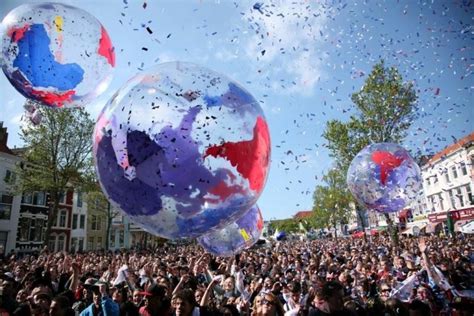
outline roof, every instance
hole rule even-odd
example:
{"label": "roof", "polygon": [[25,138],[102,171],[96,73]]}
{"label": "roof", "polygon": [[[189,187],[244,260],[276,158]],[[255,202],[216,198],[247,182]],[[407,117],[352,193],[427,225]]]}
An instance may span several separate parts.
{"label": "roof", "polygon": [[474,142],[474,132],[472,132],[472,133],[463,138],[459,140],[455,143],[447,147],[441,151],[435,154],[426,164],[430,164],[460,149],[473,142]]}
{"label": "roof", "polygon": [[312,213],[312,211],[300,211],[296,213],[293,217],[295,219],[302,219],[310,217]]}

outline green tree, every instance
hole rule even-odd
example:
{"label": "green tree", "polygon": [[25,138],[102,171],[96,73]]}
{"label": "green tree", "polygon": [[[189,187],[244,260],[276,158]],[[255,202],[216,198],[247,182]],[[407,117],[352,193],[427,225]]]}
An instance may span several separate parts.
{"label": "green tree", "polygon": [[322,179],[325,184],[316,187],[313,197],[313,214],[314,222],[321,228],[334,228],[336,240],[337,238],[337,225],[347,224],[350,214],[350,202],[352,201],[352,197],[349,191],[348,191],[345,179],[345,174],[338,168],[331,169]]}
{"label": "green tree", "polygon": [[[406,136],[407,132],[415,118],[417,107],[417,96],[413,84],[409,82],[405,82],[397,69],[393,67],[386,67],[383,60],[374,66],[360,91],[353,94],[351,98],[357,109],[357,114],[350,117],[349,122],[342,122],[338,120],[332,120],[328,122],[324,133],[331,156],[335,159],[339,168],[346,173],[350,163],[357,153],[370,143],[388,142],[401,143]],[[392,235],[392,241],[398,244],[398,235],[388,214],[385,215]],[[356,208],[360,210],[360,205]]]}
{"label": "green tree", "polygon": [[80,186],[85,185],[82,174],[91,168],[92,136],[94,124],[87,112],[81,108],[67,109],[55,109],[40,107],[43,118],[40,125],[35,125],[28,123],[21,130],[20,135],[26,146],[21,154],[23,162],[18,169],[19,180],[17,190],[21,192],[43,191],[48,194],[50,207],[45,235],[44,245],[47,245],[50,235],[53,222],[57,215],[59,203],[62,195],[73,185],[75,189],[84,189]]}

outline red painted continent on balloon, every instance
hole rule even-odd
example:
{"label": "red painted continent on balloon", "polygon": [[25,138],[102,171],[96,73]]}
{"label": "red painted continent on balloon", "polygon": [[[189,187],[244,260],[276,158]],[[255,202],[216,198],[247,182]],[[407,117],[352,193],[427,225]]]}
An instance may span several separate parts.
{"label": "red painted continent on balloon", "polygon": [[32,90],[32,94],[39,98],[42,102],[48,105],[60,108],[64,106],[64,102],[69,102],[68,103],[72,101],[72,97],[75,93],[75,91],[74,90],[70,90],[63,93],[58,93],[50,92],[46,91]]}
{"label": "red painted continent on balloon", "polygon": [[232,142],[225,142],[220,145],[215,145],[207,148],[204,157],[209,156],[226,158],[237,170],[244,177],[249,181],[251,189],[258,192],[262,191],[267,172],[270,149],[270,140],[268,127],[263,117],[258,117],[253,130],[253,137],[250,141]]}
{"label": "red painted continent on balloon", "polygon": [[109,64],[113,67],[115,66],[115,56],[114,49],[111,42],[110,38],[107,32],[103,26],[101,29],[101,37],[99,41],[99,45],[98,54],[106,58]]}
{"label": "red painted continent on balloon", "polygon": [[384,186],[387,180],[388,174],[394,169],[401,165],[404,160],[404,157],[398,157],[389,152],[385,151],[374,151],[371,157],[372,161],[380,167],[380,174],[381,182]]}
{"label": "red painted continent on balloon", "polygon": [[7,35],[15,42],[17,42],[22,39],[26,31],[27,33],[28,29],[29,31],[30,25],[26,24],[28,25],[26,25],[22,27],[14,27],[10,28],[7,32]]}

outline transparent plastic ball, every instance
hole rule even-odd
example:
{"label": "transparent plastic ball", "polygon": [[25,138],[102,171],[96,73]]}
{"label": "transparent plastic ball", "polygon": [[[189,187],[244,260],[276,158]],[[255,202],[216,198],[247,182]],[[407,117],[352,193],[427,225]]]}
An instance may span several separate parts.
{"label": "transparent plastic ball", "polygon": [[368,146],[358,153],[351,163],[347,175],[347,183],[350,190],[356,199],[369,209],[385,213],[399,211],[405,208],[418,197],[422,186],[420,168],[410,155],[404,148],[397,144],[391,143],[376,143]]}
{"label": "transparent plastic ball", "polygon": [[263,219],[258,206],[254,206],[247,211],[240,219],[217,231],[214,231],[197,238],[198,243],[208,252],[216,256],[230,257],[254,245],[259,239],[263,230]]}
{"label": "transparent plastic ball", "polygon": [[102,187],[109,200],[126,213],[134,222],[159,236],[167,238],[197,237],[207,232],[221,228],[240,217],[255,204],[264,187],[268,171],[270,158],[270,135],[262,109],[252,95],[232,80],[218,73],[194,64],[178,62],[173,62],[158,65],[134,77],[112,97],[99,116],[94,133],[94,154],[97,173]]}
{"label": "transparent plastic ball", "polygon": [[54,3],[37,3],[21,5],[9,12],[2,22],[1,30],[2,52],[2,68],[6,76],[13,86],[24,96],[41,104],[51,107],[69,107],[84,106],[106,90],[112,78],[112,71],[115,65],[115,53],[109,36],[106,30],[96,18],[84,10],[64,4]]}

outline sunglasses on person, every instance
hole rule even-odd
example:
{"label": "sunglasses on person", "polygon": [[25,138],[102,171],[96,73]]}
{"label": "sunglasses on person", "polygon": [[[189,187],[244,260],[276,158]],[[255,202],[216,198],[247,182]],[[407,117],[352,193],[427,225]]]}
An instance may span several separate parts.
{"label": "sunglasses on person", "polygon": [[381,292],[389,292],[393,289],[389,288],[385,288],[381,289]]}
{"label": "sunglasses on person", "polygon": [[261,304],[263,305],[272,306],[270,305],[275,305],[275,302],[271,300],[269,300],[265,298],[261,300]]}

